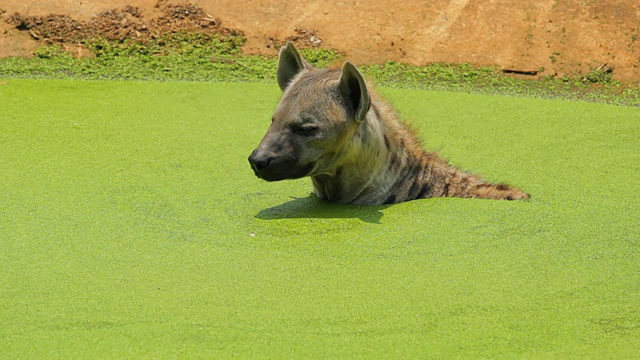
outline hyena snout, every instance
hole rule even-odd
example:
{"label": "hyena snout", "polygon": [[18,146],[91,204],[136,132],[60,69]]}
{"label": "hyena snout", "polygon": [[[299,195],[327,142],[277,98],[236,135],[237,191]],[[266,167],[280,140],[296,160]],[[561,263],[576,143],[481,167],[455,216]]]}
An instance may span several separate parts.
{"label": "hyena snout", "polygon": [[255,149],[251,154],[248,159],[251,166],[254,171],[257,175],[267,169],[273,160],[274,160],[275,156],[266,152]]}
{"label": "hyena snout", "polygon": [[312,165],[300,165],[297,159],[292,156],[276,154],[276,153],[258,148],[252,152],[248,159],[251,166],[256,176],[268,181],[277,181],[287,179],[294,179],[303,177],[309,174],[313,167]]}

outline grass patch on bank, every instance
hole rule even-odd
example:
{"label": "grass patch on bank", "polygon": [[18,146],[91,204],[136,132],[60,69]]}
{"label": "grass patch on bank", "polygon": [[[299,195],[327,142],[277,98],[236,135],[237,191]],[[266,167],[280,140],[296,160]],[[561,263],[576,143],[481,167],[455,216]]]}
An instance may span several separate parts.
{"label": "grass patch on bank", "polygon": [[589,103],[385,88],[380,89],[419,130],[430,149],[437,149],[454,164],[497,181],[505,181],[532,193],[532,201],[516,202],[465,199],[428,199],[381,207],[343,206],[322,202],[309,196],[309,179],[268,183],[255,178],[245,159],[263,135],[280,94],[276,84],[108,81],[26,80],[11,78],[0,84],[0,247],[0,299],[0,352],[7,358],[93,357],[277,358],[498,358],[634,358],[640,351],[640,210],[636,204],[640,193],[639,109]]}
{"label": "grass patch on bank", "polygon": [[[49,78],[155,80],[275,82],[276,57],[242,55],[241,50],[244,40],[241,36],[221,37],[199,34],[171,33],[144,43],[131,40],[116,42],[100,39],[86,40],[83,45],[92,56],[77,58],[57,44],[40,47],[33,58],[0,58],[0,77],[11,78]],[[640,106],[640,84],[625,84],[612,80],[610,73],[595,70],[587,74],[561,78],[544,77],[534,80],[505,75],[498,69],[487,67],[476,67],[469,64],[443,64],[437,63],[419,67],[400,63],[391,62],[381,65],[359,66],[365,75],[379,86],[547,98],[559,98],[635,106]],[[342,54],[319,48],[302,50],[303,56],[316,66],[323,67],[344,60]]]}

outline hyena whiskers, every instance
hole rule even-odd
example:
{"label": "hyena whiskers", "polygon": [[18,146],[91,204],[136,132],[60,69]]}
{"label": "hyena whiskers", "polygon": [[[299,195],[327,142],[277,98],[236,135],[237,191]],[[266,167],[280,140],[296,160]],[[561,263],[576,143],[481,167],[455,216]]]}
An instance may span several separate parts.
{"label": "hyena whiskers", "polygon": [[395,203],[409,200],[434,197],[458,197],[514,200],[528,198],[529,194],[504,184],[488,183],[476,175],[462,171],[440,158],[435,153],[424,150],[413,131],[399,119],[392,107],[369,89],[360,72],[348,61],[340,69],[315,69],[302,58],[291,43],[281,49],[278,62],[277,77],[283,96],[274,113],[271,126],[258,146],[248,158],[257,177],[273,181],[311,176],[314,192],[319,198],[340,203],[365,204],[371,205]]}

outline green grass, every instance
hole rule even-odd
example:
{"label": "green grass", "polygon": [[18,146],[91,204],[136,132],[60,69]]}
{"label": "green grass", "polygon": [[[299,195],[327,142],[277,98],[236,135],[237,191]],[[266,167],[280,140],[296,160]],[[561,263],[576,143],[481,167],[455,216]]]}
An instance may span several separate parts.
{"label": "green grass", "polygon": [[431,199],[378,207],[338,206],[311,198],[309,179],[270,183],[255,178],[245,159],[264,133],[280,93],[275,84],[30,80],[9,79],[0,88],[0,301],[0,352],[4,358],[409,358],[635,358],[640,351],[640,182],[640,110],[601,104],[385,88],[381,90],[420,131],[427,144],[459,166],[520,187],[533,194],[530,202],[513,202],[464,199]]}
{"label": "green grass", "polygon": [[[225,37],[212,35],[181,33],[169,33],[144,43],[133,40],[117,42],[100,39],[87,39],[82,42],[92,56],[77,59],[59,45],[43,46],[36,50],[32,59],[22,58],[0,58],[0,77],[9,78],[84,79],[100,79],[218,81],[236,82],[243,81],[275,83],[276,57],[241,55],[241,49],[245,39],[240,36]],[[540,79],[532,80],[505,75],[498,69],[490,67],[476,67],[470,64],[446,64],[436,63],[423,66],[413,66],[401,63],[389,62],[384,64],[359,66],[366,76],[380,86],[474,93],[545,98],[559,98],[640,107],[640,82],[621,83],[612,79],[613,74],[607,69],[558,78],[542,71]],[[345,60],[343,55],[331,50],[318,48],[302,50],[303,56],[315,66],[324,67]]]}

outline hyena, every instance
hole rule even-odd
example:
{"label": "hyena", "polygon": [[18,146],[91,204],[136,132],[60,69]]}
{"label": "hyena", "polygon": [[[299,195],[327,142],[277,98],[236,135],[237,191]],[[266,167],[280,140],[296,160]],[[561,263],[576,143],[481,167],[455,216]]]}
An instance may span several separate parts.
{"label": "hyena", "polygon": [[257,177],[270,181],[311,177],[314,192],[319,198],[339,203],[369,205],[389,204],[416,199],[435,197],[455,197],[516,200],[530,198],[527,193],[504,184],[488,183],[476,175],[465,172],[451,165],[435,153],[423,149],[413,130],[399,119],[392,107],[370,89],[358,69],[348,61],[339,69],[322,69],[313,67],[301,57],[293,45],[289,43],[280,50],[277,68],[277,81],[283,95],[273,114],[272,122],[265,136],[249,157],[250,164]]}

